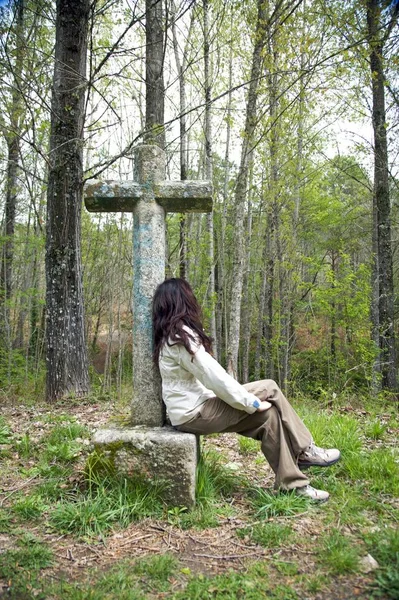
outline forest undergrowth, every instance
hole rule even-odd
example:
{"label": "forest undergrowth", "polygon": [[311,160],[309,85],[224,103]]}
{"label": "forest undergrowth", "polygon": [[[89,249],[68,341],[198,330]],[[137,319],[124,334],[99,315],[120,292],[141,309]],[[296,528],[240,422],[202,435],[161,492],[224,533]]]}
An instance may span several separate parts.
{"label": "forest undergrowth", "polygon": [[74,401],[53,406],[14,401],[4,404],[0,421],[0,597],[6,599],[129,600],[170,598],[176,600],[281,599],[339,600],[380,598],[399,599],[399,448],[398,443],[399,419],[396,405],[389,401],[339,398],[311,401],[296,399],[296,407],[320,445],[340,447],[343,459],[330,469],[311,469],[311,484],[330,491],[330,501],[318,507],[292,494],[273,494],[273,475],[255,441],[230,434],[202,437],[202,457],[198,468],[196,508],[190,511],[183,507],[169,508],[162,503],[162,488],[139,479],[127,481],[113,473],[104,478],[95,477],[87,467],[92,432],[109,421],[123,422],[128,415],[128,403],[93,398],[83,402]]}

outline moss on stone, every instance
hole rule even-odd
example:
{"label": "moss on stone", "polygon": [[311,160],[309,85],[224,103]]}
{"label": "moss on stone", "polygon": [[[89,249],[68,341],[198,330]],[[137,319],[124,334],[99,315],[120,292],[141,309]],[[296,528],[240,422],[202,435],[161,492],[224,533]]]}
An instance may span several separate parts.
{"label": "moss on stone", "polygon": [[88,457],[86,463],[84,472],[86,480],[91,481],[98,477],[114,476],[117,471],[115,460],[116,453],[124,447],[124,442],[120,441],[116,441],[109,444],[105,447],[96,447]]}

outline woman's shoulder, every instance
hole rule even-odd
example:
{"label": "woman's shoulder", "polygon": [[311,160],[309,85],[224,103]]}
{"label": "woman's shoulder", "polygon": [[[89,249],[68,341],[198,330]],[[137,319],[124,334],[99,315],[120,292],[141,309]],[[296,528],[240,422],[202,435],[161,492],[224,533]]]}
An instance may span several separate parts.
{"label": "woman's shoulder", "polygon": [[201,347],[202,343],[200,338],[197,332],[186,324],[184,324],[182,328],[188,335],[188,342],[191,349],[195,352]]}
{"label": "woman's shoulder", "polygon": [[162,345],[159,356],[160,360],[165,360],[169,358],[170,359],[171,358],[176,359],[179,353],[179,348],[180,344],[175,341],[171,341],[170,339]]}

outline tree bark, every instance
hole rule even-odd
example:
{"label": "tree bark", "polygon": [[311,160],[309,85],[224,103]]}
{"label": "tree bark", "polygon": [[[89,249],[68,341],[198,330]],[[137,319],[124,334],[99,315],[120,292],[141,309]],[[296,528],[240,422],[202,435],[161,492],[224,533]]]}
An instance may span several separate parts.
{"label": "tree bark", "polygon": [[[229,193],[230,167],[230,144],[232,124],[232,93],[233,71],[233,45],[230,43],[229,58],[229,67],[228,98],[226,110],[227,118],[225,150],[223,173],[223,201],[220,219],[220,232],[217,246],[218,254],[217,252],[216,276],[215,278],[217,287],[216,290],[217,295],[216,306],[216,334],[219,353],[219,362],[224,355],[227,345],[226,340],[227,324],[225,316],[226,308],[226,286],[225,259],[224,255],[225,247],[225,236]],[[230,32],[232,36],[234,11],[231,15]]]}
{"label": "tree bark", "polygon": [[235,243],[234,250],[232,280],[232,286],[230,304],[229,333],[227,356],[227,371],[234,376],[238,375],[237,370],[240,330],[240,318],[243,282],[244,256],[244,220],[249,169],[249,163],[253,148],[254,133],[257,121],[257,104],[259,81],[262,68],[262,53],[266,40],[266,31],[267,21],[266,9],[264,0],[257,0],[257,19],[255,37],[255,42],[252,59],[249,91],[246,106],[246,116],[240,163],[235,192],[235,206],[236,210],[234,228]]}
{"label": "tree bark", "polygon": [[[204,77],[205,101],[205,178],[211,182],[213,178],[212,149],[212,126],[211,103],[211,96],[212,92],[210,74],[210,52],[209,29],[209,0],[203,0],[203,18],[204,52]],[[207,297],[210,308],[210,334],[213,339],[213,352],[216,359],[218,359],[218,352],[214,298],[215,294],[215,278],[214,255],[214,234],[213,211],[207,217],[208,249],[209,277],[208,275]]]}
{"label": "tree bark", "polygon": [[47,351],[47,375],[46,398],[51,402],[68,395],[85,396],[89,389],[88,366],[84,321],[81,257],[81,213],[83,186],[82,168],[83,164],[82,148],[83,144],[84,109],[88,22],[89,16],[89,0],[57,0],[55,62],[53,82],[49,177],[47,194],[46,291],[47,323],[46,329]]}
{"label": "tree bark", "polygon": [[4,232],[5,238],[0,257],[1,262],[0,269],[0,338],[4,340],[4,348],[11,353],[12,338],[9,305],[12,296],[13,282],[14,237],[18,191],[18,179],[20,144],[20,136],[22,109],[21,73],[22,73],[24,46],[24,21],[25,9],[24,0],[18,0],[15,4],[16,8],[15,17],[15,24],[12,28],[15,35],[15,61],[9,58],[12,69],[13,89],[11,97],[10,118],[9,128],[2,123],[7,146],[7,166],[5,204],[5,217]]}
{"label": "tree bark", "polygon": [[[176,9],[174,1],[172,1],[172,8],[173,12],[171,25],[172,31],[174,52],[179,81],[180,113],[179,121],[180,131],[180,179],[183,181],[187,179],[187,143],[186,108],[187,104],[186,97],[186,88],[185,73],[187,65],[187,58],[188,44],[191,36],[192,28],[194,21],[194,11],[192,11],[189,30],[183,54],[182,62],[180,59],[178,47],[178,42],[175,19],[176,17]],[[187,222],[185,213],[181,213],[179,217],[179,276],[186,279],[187,273]]]}
{"label": "tree bark", "polygon": [[246,250],[244,274],[243,285],[243,298],[241,319],[242,331],[241,337],[243,341],[241,378],[243,382],[249,381],[249,361],[251,334],[252,304],[252,298],[250,277],[251,257],[252,220],[252,204],[251,200],[253,175],[253,162],[251,162],[250,169],[247,216],[246,239]]}
{"label": "tree bark", "polygon": [[374,200],[376,214],[379,292],[379,338],[382,387],[393,391],[397,389],[394,318],[394,297],[390,201],[387,135],[387,128],[385,112],[385,89],[383,63],[383,53],[384,43],[381,31],[381,6],[379,0],[367,0],[367,19],[370,49],[370,63],[372,86],[372,115],[374,135]]}
{"label": "tree bark", "polygon": [[165,95],[163,74],[164,56],[164,40],[162,8],[163,4],[162,0],[146,0],[146,118],[145,137],[146,143],[154,143],[164,149],[165,145],[164,112],[164,99]]}

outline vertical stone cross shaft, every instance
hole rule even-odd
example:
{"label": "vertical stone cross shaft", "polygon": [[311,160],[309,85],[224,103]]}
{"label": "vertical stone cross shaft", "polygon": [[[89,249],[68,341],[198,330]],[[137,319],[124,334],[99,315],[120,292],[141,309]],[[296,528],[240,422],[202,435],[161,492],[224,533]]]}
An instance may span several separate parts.
{"label": "vertical stone cross shaft", "polygon": [[153,145],[141,145],[136,148],[134,181],[93,181],[85,187],[85,207],[91,212],[133,212],[134,221],[133,230],[133,381],[132,424],[146,426],[163,426],[164,416],[159,375],[153,364],[152,357],[152,323],[151,312],[152,300],[155,289],[165,279],[165,212],[210,212],[212,208],[212,186],[210,182],[202,181],[165,181],[165,153],[160,147]]}

